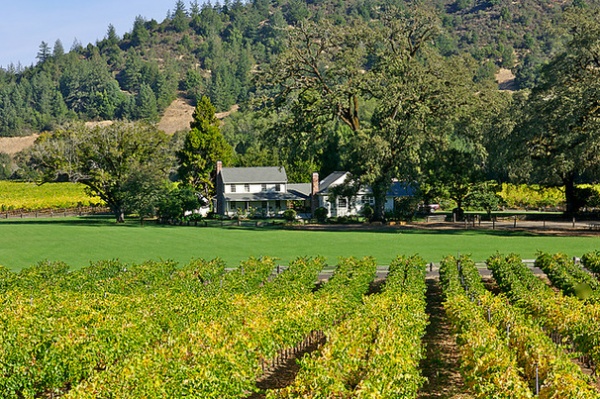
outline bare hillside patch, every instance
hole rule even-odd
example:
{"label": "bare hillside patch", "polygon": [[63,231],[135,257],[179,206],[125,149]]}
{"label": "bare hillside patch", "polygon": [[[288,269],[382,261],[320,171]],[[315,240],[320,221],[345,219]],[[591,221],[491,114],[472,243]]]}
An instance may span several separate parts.
{"label": "bare hillside patch", "polygon": [[500,91],[501,90],[513,91],[517,89],[517,86],[515,80],[515,76],[511,70],[505,68],[501,68],[498,72],[495,77],[498,83]]}
{"label": "bare hillside patch", "polygon": [[[184,130],[186,131],[190,129],[190,124],[193,120],[193,114],[195,107],[184,99],[178,98],[172,102],[170,106],[166,109],[163,116],[158,124],[158,128],[168,134],[174,134],[175,132]],[[239,107],[237,104],[231,107],[228,111],[214,114],[220,120],[224,119],[232,113],[238,111]]]}
{"label": "bare hillside patch", "polygon": [[111,120],[106,120],[104,121],[91,121],[85,122],[85,125],[86,127],[91,129],[92,128],[99,127],[97,126],[103,127],[112,125],[115,122]]}
{"label": "bare hillside patch", "polygon": [[39,137],[39,134],[32,134],[34,135],[19,137],[0,137],[0,152],[5,153],[12,155],[32,146],[37,138]]}
{"label": "bare hillside patch", "polygon": [[158,128],[168,134],[173,134],[178,131],[189,130],[191,121],[193,120],[192,116],[195,108],[185,100],[177,97],[167,108],[164,113],[163,116],[158,124]]}

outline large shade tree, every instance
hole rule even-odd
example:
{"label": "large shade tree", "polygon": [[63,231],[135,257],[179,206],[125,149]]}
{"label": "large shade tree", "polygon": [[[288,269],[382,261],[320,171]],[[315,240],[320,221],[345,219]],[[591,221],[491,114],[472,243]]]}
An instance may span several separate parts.
{"label": "large shade tree", "polygon": [[[41,136],[32,148],[23,155],[24,161],[39,173],[40,182],[51,182],[59,180],[66,180],[80,183],[86,186],[90,195],[101,197],[114,213],[117,222],[123,222],[125,214],[133,210],[140,211],[148,208],[148,197],[160,197],[157,193],[164,189],[173,161],[166,134],[149,125],[119,123],[108,126],[100,126],[90,129],[81,124],[73,125],[51,134]],[[138,191],[143,186],[144,195],[140,196]]]}
{"label": "large shade tree", "polygon": [[319,171],[326,173],[340,167],[339,162],[333,162],[329,155],[343,151],[343,146],[361,127],[361,121],[365,116],[361,109],[369,95],[364,86],[365,78],[370,73],[367,45],[370,39],[368,26],[359,19],[353,19],[345,25],[337,25],[325,18],[317,22],[309,20],[299,21],[294,28],[287,31],[286,48],[267,70],[261,71],[258,76],[257,105],[263,112],[276,114],[275,123],[264,132],[263,140],[276,149],[289,174],[304,180],[310,177],[312,172]]}
{"label": "large shade tree", "polygon": [[[430,44],[439,32],[439,22],[433,11],[422,4],[401,8],[387,6],[382,8],[380,24],[355,21],[343,27],[322,20],[317,23],[301,23],[290,32],[287,49],[266,77],[262,87],[268,95],[263,105],[278,111],[285,110],[288,116],[275,124],[269,139],[283,149],[282,154],[289,164],[315,161],[314,154],[346,151],[343,167],[349,169],[362,182],[371,186],[375,199],[375,219],[383,219],[386,193],[394,178],[417,181],[427,158],[435,155],[450,142],[449,136],[458,130],[452,127],[461,117],[462,110],[478,100],[472,78],[475,68],[469,61],[461,58],[444,59]],[[334,129],[331,125],[347,129],[337,142],[345,145],[331,146]],[[362,112],[365,105],[370,109],[368,113]]]}
{"label": "large shade tree", "polygon": [[572,214],[578,211],[576,184],[598,182],[600,166],[600,8],[589,8],[583,14],[579,8],[568,13],[565,20],[572,36],[565,49],[554,57],[543,69],[539,85],[533,89],[529,98],[520,123],[516,126],[511,147],[515,162],[519,162],[529,174],[530,181],[549,185],[564,186],[568,213]]}

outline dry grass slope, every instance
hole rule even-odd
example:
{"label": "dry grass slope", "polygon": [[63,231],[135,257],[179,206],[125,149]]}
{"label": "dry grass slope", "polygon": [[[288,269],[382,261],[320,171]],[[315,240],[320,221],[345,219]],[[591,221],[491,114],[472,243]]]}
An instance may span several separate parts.
{"label": "dry grass slope", "polygon": [[[163,116],[159,122],[157,127],[161,130],[168,134],[173,134],[178,131],[189,130],[190,122],[193,120],[192,115],[194,111],[194,106],[190,105],[185,99],[178,98],[166,109]],[[33,134],[33,135],[21,137],[0,137],[0,152],[13,155],[33,145],[39,134]],[[102,121],[98,122],[86,122],[86,126],[92,128],[98,126],[104,126],[111,125],[114,121]],[[217,118],[221,120],[239,109],[238,105],[234,105],[229,111],[216,114]]]}
{"label": "dry grass slope", "polygon": [[12,155],[17,153],[28,147],[32,146],[35,141],[39,135],[37,134],[21,137],[0,137],[0,152],[5,153]]}
{"label": "dry grass slope", "polygon": [[168,134],[173,134],[178,131],[189,130],[190,122],[193,120],[192,115],[195,108],[186,101],[186,100],[179,98],[172,102],[170,106],[165,111],[163,116],[158,124],[158,128]]}

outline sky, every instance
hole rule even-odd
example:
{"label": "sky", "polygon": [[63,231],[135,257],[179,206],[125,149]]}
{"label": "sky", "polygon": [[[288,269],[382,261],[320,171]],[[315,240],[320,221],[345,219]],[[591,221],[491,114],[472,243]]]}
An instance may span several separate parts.
{"label": "sky", "polygon": [[[36,63],[36,57],[42,40],[52,48],[57,39],[61,40],[64,48],[67,53],[76,39],[85,47],[89,43],[95,43],[106,36],[109,24],[113,25],[119,37],[132,30],[135,18],[140,15],[148,20],[154,19],[160,23],[165,19],[169,11],[174,9],[177,0],[1,0],[0,45],[0,66],[5,68],[12,63],[16,66],[20,62],[24,68]],[[184,0],[185,5],[189,8],[189,0]]]}

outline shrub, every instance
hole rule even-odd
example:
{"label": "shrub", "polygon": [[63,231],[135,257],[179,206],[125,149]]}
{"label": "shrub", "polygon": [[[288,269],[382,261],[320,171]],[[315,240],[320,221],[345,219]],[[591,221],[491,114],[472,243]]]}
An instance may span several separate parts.
{"label": "shrub", "polygon": [[314,211],[314,215],[313,215],[318,221],[322,223],[326,221],[328,215],[328,211],[327,209],[323,207],[319,207]]}
{"label": "shrub", "polygon": [[291,209],[286,209],[283,213],[283,217],[286,221],[291,222],[295,221],[297,216],[297,212],[293,209],[289,208]]}
{"label": "shrub", "polygon": [[374,210],[369,204],[365,204],[361,212],[364,217],[368,220],[370,221],[372,218],[374,214]]}

